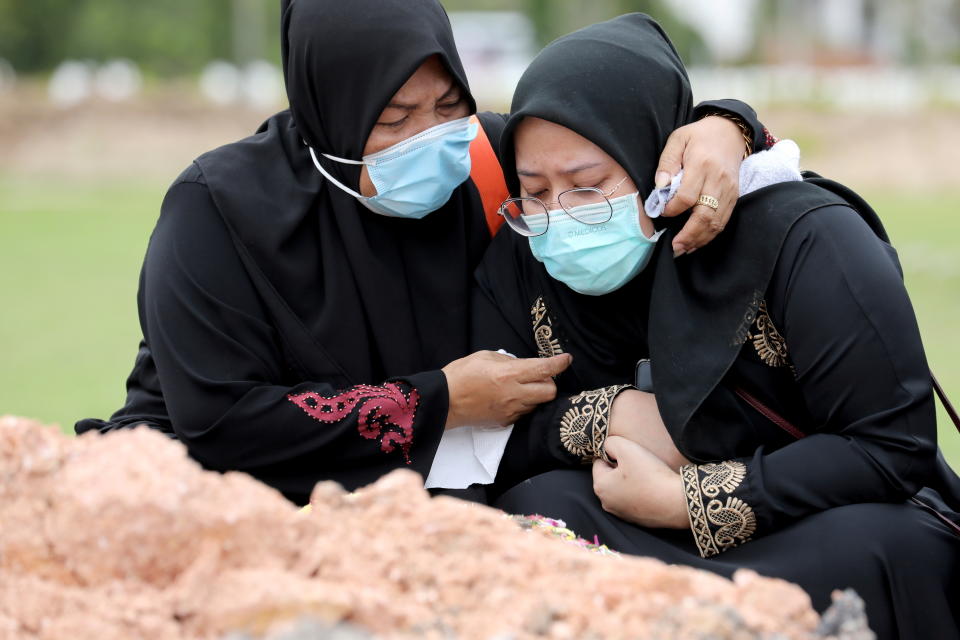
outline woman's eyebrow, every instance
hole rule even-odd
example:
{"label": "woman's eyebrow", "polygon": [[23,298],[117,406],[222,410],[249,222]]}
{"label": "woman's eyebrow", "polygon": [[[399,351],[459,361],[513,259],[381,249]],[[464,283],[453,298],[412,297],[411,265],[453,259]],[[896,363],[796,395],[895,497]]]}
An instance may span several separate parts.
{"label": "woman's eyebrow", "polygon": [[389,109],[388,108],[412,111],[417,109],[419,105],[414,103],[404,103],[392,101],[386,105],[385,109]]}
{"label": "woman's eyebrow", "polygon": [[452,80],[449,87],[441,97],[436,100],[437,104],[452,97],[459,91],[459,87],[456,80]]}
{"label": "woman's eyebrow", "polygon": [[[413,111],[420,107],[420,103],[407,103],[391,100],[391,102],[387,104],[385,108],[401,109],[402,110]],[[451,97],[459,88],[455,80],[453,80],[448,88],[442,96],[436,100],[437,103],[441,102]]]}
{"label": "woman's eyebrow", "polygon": [[587,162],[567,169],[560,172],[563,175],[569,175],[578,173],[582,171],[600,166],[603,163],[599,162]]}
{"label": "woman's eyebrow", "polygon": [[[600,166],[602,162],[588,162],[560,171],[560,175],[570,175],[578,173],[582,171]],[[542,177],[542,174],[531,171],[526,169],[518,168],[516,173],[520,176],[529,177]]]}

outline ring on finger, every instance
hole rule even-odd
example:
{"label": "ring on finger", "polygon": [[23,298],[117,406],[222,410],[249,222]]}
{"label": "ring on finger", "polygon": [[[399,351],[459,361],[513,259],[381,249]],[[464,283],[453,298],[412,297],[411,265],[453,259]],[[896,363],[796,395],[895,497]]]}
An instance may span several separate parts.
{"label": "ring on finger", "polygon": [[697,205],[702,205],[707,207],[715,211],[717,211],[719,207],[720,203],[718,199],[712,196],[704,194],[701,194],[697,201]]}

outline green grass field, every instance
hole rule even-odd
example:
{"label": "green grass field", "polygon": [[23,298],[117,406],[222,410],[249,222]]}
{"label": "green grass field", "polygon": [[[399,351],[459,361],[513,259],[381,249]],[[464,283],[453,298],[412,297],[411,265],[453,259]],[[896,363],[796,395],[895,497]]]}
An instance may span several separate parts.
{"label": "green grass field", "polygon": [[[0,412],[34,417],[71,433],[74,420],[83,417],[106,417],[123,402],[125,377],[131,367],[139,335],[135,297],[139,268],[167,184],[118,182],[98,184],[0,176],[0,297],[5,302],[0,313]],[[960,401],[960,339],[956,336],[960,320],[960,216],[956,216],[957,193],[911,193],[878,191],[863,193],[879,210],[901,255],[931,365],[945,387]],[[941,410],[940,415],[941,443],[953,465],[960,467],[960,438]]]}

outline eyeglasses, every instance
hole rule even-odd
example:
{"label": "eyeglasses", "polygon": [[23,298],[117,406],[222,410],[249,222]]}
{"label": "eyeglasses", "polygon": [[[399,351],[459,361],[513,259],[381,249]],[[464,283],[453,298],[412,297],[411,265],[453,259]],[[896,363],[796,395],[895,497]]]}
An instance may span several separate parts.
{"label": "eyeglasses", "polygon": [[594,225],[606,223],[611,219],[614,210],[608,198],[619,189],[626,180],[626,176],[607,192],[595,187],[574,188],[561,192],[555,201],[547,203],[534,197],[511,198],[503,202],[499,209],[498,213],[503,216],[511,229],[524,236],[533,237],[544,235],[548,231],[551,211],[547,205],[558,204],[565,214],[574,220],[583,224]]}

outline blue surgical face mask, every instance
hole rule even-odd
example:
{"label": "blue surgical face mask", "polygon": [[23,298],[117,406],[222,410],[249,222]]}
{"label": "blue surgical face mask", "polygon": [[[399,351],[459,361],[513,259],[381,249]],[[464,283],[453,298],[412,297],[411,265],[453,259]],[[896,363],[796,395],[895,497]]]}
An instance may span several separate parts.
{"label": "blue surgical face mask", "polygon": [[[596,224],[585,224],[574,219],[563,210],[551,211],[547,214],[524,216],[525,221],[531,229],[543,228],[549,215],[549,227],[545,234],[529,238],[530,248],[535,258],[543,264],[551,277],[562,282],[578,293],[589,295],[603,295],[616,290],[631,280],[648,265],[657,241],[664,231],[658,232],[648,239],[641,230],[638,193],[609,200],[613,213],[607,222]],[[588,220],[594,216],[603,220],[608,214],[606,203],[579,206],[571,209],[580,220]]]}
{"label": "blue surgical face mask", "polygon": [[365,156],[361,161],[349,160],[325,154],[326,158],[341,163],[367,166],[369,177],[377,191],[375,196],[365,197],[341,183],[322,168],[312,147],[310,153],[316,167],[325,177],[342,190],[358,199],[362,204],[375,213],[392,217],[420,219],[446,204],[455,189],[469,178],[471,168],[470,145],[477,134],[479,125],[467,117],[435,126],[377,153]]}

